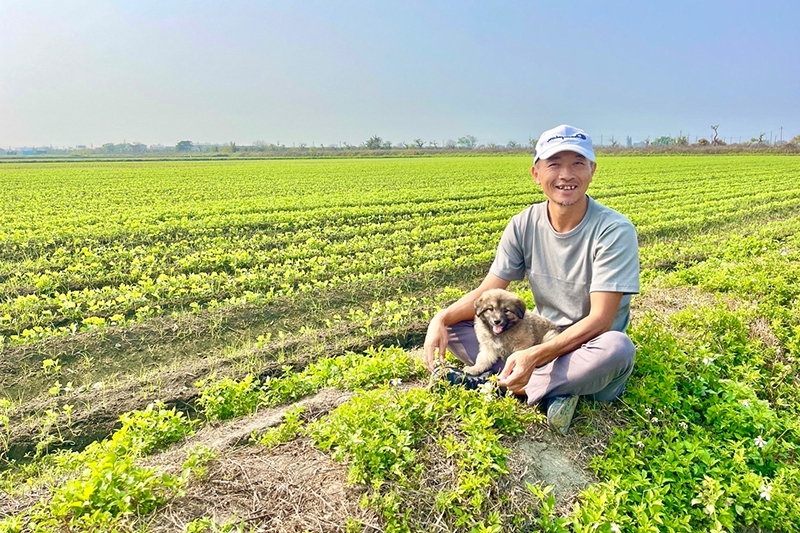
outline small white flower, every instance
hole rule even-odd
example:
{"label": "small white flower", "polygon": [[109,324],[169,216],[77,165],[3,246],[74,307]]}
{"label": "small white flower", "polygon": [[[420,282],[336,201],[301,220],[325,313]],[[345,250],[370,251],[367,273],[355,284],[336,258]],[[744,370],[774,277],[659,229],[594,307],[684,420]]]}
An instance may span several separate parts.
{"label": "small white flower", "polygon": [[650,421],[651,421],[652,424],[657,424],[659,423],[659,419],[656,417],[652,417]]}
{"label": "small white flower", "polygon": [[741,405],[745,407],[749,407],[750,405],[750,404],[749,400],[742,400],[741,403]]}
{"label": "small white flower", "polygon": [[397,387],[402,383],[402,379],[400,378],[394,378],[390,380],[390,384],[395,387]]}
{"label": "small white flower", "polygon": [[688,424],[686,422],[682,421],[678,424],[680,428],[685,430],[688,428]]}
{"label": "small white flower", "polygon": [[645,445],[644,444],[642,441],[637,441],[636,446],[641,449],[644,448]]}
{"label": "small white flower", "polygon": [[483,395],[484,399],[489,400],[493,399],[494,393],[494,386],[492,382],[488,382],[481,384],[478,388],[479,392]]}
{"label": "small white flower", "polygon": [[704,357],[702,361],[704,365],[710,365],[714,360],[714,358],[710,357]]}
{"label": "small white flower", "polygon": [[772,485],[765,485],[760,488],[760,497],[770,502],[771,498]]}
{"label": "small white flower", "polygon": [[651,408],[646,408],[645,411],[648,416],[649,416],[653,413],[652,412]]}
{"label": "small white flower", "polygon": [[767,442],[763,439],[761,435],[760,435],[754,439],[754,444],[758,447],[762,449],[766,446]]}
{"label": "small white flower", "polygon": [[613,533],[621,533],[621,529],[619,525],[616,523],[611,523],[610,527],[610,531]]}

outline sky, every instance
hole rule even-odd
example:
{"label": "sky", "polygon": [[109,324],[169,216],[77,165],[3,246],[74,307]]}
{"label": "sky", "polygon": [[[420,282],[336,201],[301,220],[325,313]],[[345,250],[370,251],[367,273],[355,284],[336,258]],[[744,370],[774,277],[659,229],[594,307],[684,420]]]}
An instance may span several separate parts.
{"label": "sky", "polygon": [[471,134],[482,144],[528,143],[546,129],[565,122],[587,130],[596,144],[668,136],[713,137],[712,125],[718,125],[719,136],[738,142],[764,133],[766,140],[790,139],[800,133],[800,3],[794,0],[660,1],[439,1],[435,0],[167,1],[0,0],[0,148],[31,146],[64,147],[129,142],[172,145],[183,139],[197,143],[359,145],[374,135],[397,144],[419,139],[441,143]]}

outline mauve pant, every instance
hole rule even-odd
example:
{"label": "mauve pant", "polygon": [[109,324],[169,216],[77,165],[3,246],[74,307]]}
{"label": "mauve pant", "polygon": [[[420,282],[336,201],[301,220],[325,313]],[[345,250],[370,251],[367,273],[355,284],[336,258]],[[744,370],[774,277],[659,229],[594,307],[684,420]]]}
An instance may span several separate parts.
{"label": "mauve pant", "polygon": [[[573,395],[586,396],[594,400],[608,402],[617,397],[624,389],[625,384],[633,369],[635,350],[634,344],[624,333],[616,331],[608,331],[584,344],[579,348],[535,369],[525,389],[528,403],[532,404],[547,398],[565,395]],[[449,334],[448,349],[460,360],[468,364],[474,364],[479,348],[472,321],[464,321],[448,327]],[[499,360],[492,368],[493,373],[500,373],[505,363]]]}

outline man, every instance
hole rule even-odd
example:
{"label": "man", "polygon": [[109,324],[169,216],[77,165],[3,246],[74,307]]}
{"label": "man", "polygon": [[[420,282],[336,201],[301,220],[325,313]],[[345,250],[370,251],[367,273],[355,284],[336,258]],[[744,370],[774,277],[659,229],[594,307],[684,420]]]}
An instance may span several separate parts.
{"label": "man", "polygon": [[[472,322],[475,316],[473,302],[483,291],[493,288],[507,288],[510,282],[527,278],[532,290],[537,312],[556,323],[561,331],[556,337],[542,344],[511,354],[505,363],[499,362],[492,371],[499,372],[498,385],[527,398],[528,403],[545,402],[549,426],[562,434],[567,434],[579,396],[584,395],[599,401],[611,401],[621,393],[633,367],[635,347],[624,332],[628,324],[630,297],[639,292],[639,269],[637,237],[634,227],[623,215],[600,204],[586,194],[596,169],[595,156],[589,136],[581,130],[567,125],[561,125],[543,133],[536,144],[531,172],[535,183],[541,188],[547,199],[526,209],[512,218],[502,235],[494,262],[480,286],[437,314],[430,322],[424,344],[426,364],[431,372],[448,347],[462,361],[472,364],[479,350]],[[474,387],[487,380],[488,375],[470,376],[455,367],[444,370],[448,381]]]}

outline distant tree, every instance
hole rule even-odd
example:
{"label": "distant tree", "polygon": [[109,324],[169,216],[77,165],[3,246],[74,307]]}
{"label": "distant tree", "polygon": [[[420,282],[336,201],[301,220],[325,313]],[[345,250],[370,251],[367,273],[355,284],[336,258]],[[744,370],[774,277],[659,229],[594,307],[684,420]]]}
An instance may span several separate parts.
{"label": "distant tree", "polygon": [[266,151],[268,147],[268,143],[262,140],[258,140],[253,142],[253,146],[256,150],[261,151]]}
{"label": "distant tree", "polygon": [[761,132],[763,133],[760,133],[758,138],[754,137],[749,140],[753,144],[760,144],[758,145],[764,144],[764,139],[765,133]]}
{"label": "distant tree", "polygon": [[789,141],[788,142],[789,144],[796,145],[794,146],[800,145],[800,135],[797,135]]}
{"label": "distant tree", "polygon": [[368,149],[374,150],[381,149],[383,142],[382,138],[374,134],[369,140],[364,143],[364,147]]}
{"label": "distant tree", "polygon": [[413,144],[416,148],[421,149],[424,147],[424,141],[421,139],[417,138],[412,141]]}
{"label": "distant tree", "polygon": [[716,125],[711,125],[711,127],[714,132],[714,133],[713,137],[710,144],[715,145],[719,144],[718,133],[719,124]]}
{"label": "distant tree", "polygon": [[438,148],[438,142],[436,141],[429,141],[428,145],[430,145],[428,146],[435,149]]}
{"label": "distant tree", "polygon": [[701,146],[707,146],[711,144],[708,139],[704,138],[701,138],[697,140],[697,144]]}
{"label": "distant tree", "polygon": [[391,141],[386,140],[381,143],[380,148],[383,149],[388,150],[392,148],[392,144]]}
{"label": "distant tree", "polygon": [[498,150],[504,147],[495,143],[488,143],[485,147],[491,150]]}
{"label": "distant tree", "polygon": [[516,141],[512,140],[511,140],[507,143],[506,147],[510,149],[515,149],[519,147],[519,145]]}
{"label": "distant tree", "polygon": [[653,145],[658,146],[668,146],[673,144],[677,144],[675,140],[675,139],[670,136],[661,136],[652,142]]}
{"label": "distant tree", "polygon": [[612,136],[610,140],[611,146],[613,147],[617,147],[619,144],[619,142]]}
{"label": "distant tree", "polygon": [[183,152],[187,152],[192,150],[193,146],[193,142],[188,140],[184,140],[179,142],[176,145],[176,151]]}
{"label": "distant tree", "polygon": [[466,149],[470,149],[470,150],[475,148],[477,144],[477,138],[471,135],[467,135],[459,138],[457,143],[459,148]]}
{"label": "distant tree", "polygon": [[689,143],[688,138],[685,136],[680,136],[674,140],[677,145],[683,146],[687,146]]}
{"label": "distant tree", "polygon": [[457,145],[456,141],[450,139],[445,142],[444,148],[450,149],[454,149],[458,146]]}

